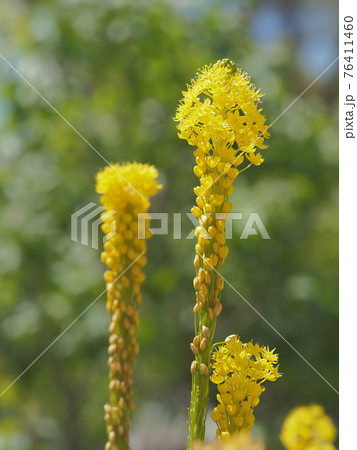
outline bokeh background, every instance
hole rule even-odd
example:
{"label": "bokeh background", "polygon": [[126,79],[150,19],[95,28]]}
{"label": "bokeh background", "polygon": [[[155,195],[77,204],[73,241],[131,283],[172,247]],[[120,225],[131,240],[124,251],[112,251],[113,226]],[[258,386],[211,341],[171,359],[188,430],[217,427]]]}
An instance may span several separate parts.
{"label": "bokeh background", "polygon": [[[151,211],[170,213],[169,236],[154,236],[149,243],[139,339],[141,350],[135,372],[136,406],[132,435],[133,450],[185,449],[186,415],[190,392],[189,364],[192,358],[188,346],[193,336],[193,268],[194,240],[173,240],[172,212],[188,212],[194,202],[193,149],[177,138],[173,117],[183,89],[199,67],[227,56],[252,75],[253,80],[265,94],[263,106],[269,124],[337,57],[337,3],[331,0],[277,1],[70,0],[39,1],[1,0],[0,53],[110,162],[134,160],[156,164],[165,189],[154,199]],[[338,187],[337,114],[337,65],[332,66],[274,125],[263,165],[249,170],[235,181],[234,211],[243,213],[243,220],[235,224],[229,256],[221,273],[335,388],[338,384],[337,275],[337,191]],[[94,190],[94,174],[106,164],[12,69],[0,59],[0,160],[1,200],[0,273],[0,389],[1,393],[104,289],[99,251],[71,240],[70,215],[89,202],[99,203]],[[0,450],[77,450],[104,448],[103,405],[107,397],[107,315],[103,296],[0,398]],[[223,293],[223,311],[218,322],[217,341],[233,333],[277,349],[283,378],[269,385],[256,412],[254,434],[266,442],[268,449],[282,449],[278,437],[283,418],[293,406],[315,402],[322,404],[337,426],[338,395],[227,285]],[[272,239],[264,241],[259,235],[243,240],[239,237],[250,212],[258,212]],[[214,437],[214,428],[209,418],[207,436]],[[184,237],[190,230],[190,221],[182,223]]]}

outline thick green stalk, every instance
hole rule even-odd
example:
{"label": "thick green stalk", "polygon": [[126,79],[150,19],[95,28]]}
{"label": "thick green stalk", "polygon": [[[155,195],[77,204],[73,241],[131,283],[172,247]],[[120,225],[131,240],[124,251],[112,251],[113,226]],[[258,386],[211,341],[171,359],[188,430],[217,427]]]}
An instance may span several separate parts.
{"label": "thick green stalk", "polygon": [[[202,285],[206,284],[207,290],[202,307],[197,308],[197,313],[195,313],[195,338],[191,346],[191,348],[195,355],[195,360],[191,365],[192,381],[191,402],[189,412],[188,437],[188,449],[192,449],[193,443],[198,440],[204,441],[205,435],[205,426],[207,414],[209,398],[209,385],[210,379],[209,375],[211,351],[216,325],[216,319],[220,312],[221,308],[219,297],[221,289],[217,289],[217,279],[219,279],[219,269],[224,261],[219,257],[215,268],[209,263],[204,264],[204,256],[207,258],[213,253],[213,247],[214,239],[210,239],[205,245],[204,254],[197,253],[200,258],[200,265],[195,272],[198,279],[200,271],[204,271],[209,279],[209,283],[202,281],[199,287],[202,293]],[[213,211],[212,218],[213,223],[215,215]]]}
{"label": "thick green stalk", "polygon": [[[213,334],[212,332],[205,351],[196,356],[196,360],[198,364],[197,369],[192,375],[192,383],[191,400],[189,414],[189,437],[188,448],[191,449],[193,443],[197,440],[203,441],[205,437],[205,424],[207,415],[209,395],[209,374],[202,374],[201,364],[203,364],[209,369],[210,352],[212,345]],[[211,326],[215,327],[216,320],[214,318],[213,324],[211,321]],[[208,326],[208,321],[205,321]]]}

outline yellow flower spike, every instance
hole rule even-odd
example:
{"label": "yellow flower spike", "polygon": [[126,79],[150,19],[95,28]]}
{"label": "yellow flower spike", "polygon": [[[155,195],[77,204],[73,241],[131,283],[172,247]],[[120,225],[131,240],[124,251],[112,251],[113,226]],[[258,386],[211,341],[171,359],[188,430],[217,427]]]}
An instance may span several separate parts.
{"label": "yellow flower spike", "polygon": [[[150,236],[149,229],[149,219],[145,220],[145,230],[141,230],[144,238],[139,239],[138,230],[139,223],[138,218],[139,213],[146,214],[150,205],[149,198],[154,195],[162,187],[157,181],[158,172],[154,167],[146,164],[128,163],[122,165],[114,164],[105,168],[96,175],[96,190],[101,196],[101,202],[105,209],[102,215],[103,223],[102,227],[104,234],[112,230],[113,222],[115,233],[104,245],[104,250],[101,255],[101,260],[107,265],[108,269],[104,274],[104,278],[107,283],[107,308],[111,316],[109,343],[108,352],[110,356],[108,360],[109,370],[109,401],[105,406],[105,417],[108,439],[105,450],[129,450],[129,431],[132,411],[134,406],[132,400],[133,396],[132,379],[133,366],[138,352],[138,345],[136,341],[136,331],[139,321],[139,314],[138,310],[142,297],[140,286],[146,277],[141,268],[146,264],[146,239]],[[116,214],[109,216],[108,212],[116,211]]]}
{"label": "yellow flower spike", "polygon": [[298,407],[292,410],[285,419],[281,430],[280,439],[284,446],[288,450],[312,450],[316,449],[329,450],[333,450],[336,448],[333,444],[337,431],[331,419],[325,413],[324,409],[320,405],[312,404],[311,405]]}
{"label": "yellow flower spike", "polygon": [[[193,189],[197,197],[196,204],[190,211],[199,220],[199,226],[194,230],[200,247],[196,249],[194,264],[197,276],[200,269],[205,269],[209,274],[211,281],[206,293],[201,291],[206,300],[199,302],[199,307],[194,306],[196,329],[202,335],[203,326],[211,331],[204,350],[200,348],[195,360],[209,367],[212,344],[217,318],[223,308],[220,302],[220,290],[215,291],[217,275],[228,253],[228,248],[224,247],[225,241],[225,223],[221,215],[230,213],[233,205],[228,200],[233,192],[233,182],[240,172],[253,165],[262,163],[261,155],[253,153],[256,148],[264,149],[263,140],[269,137],[260,105],[262,95],[251,82],[249,76],[227,59],[223,59],[212,65],[204,67],[183,93],[183,97],[177,109],[175,118],[177,122],[178,136],[194,147],[195,166],[193,170],[200,183]],[[204,439],[209,387],[207,377],[203,377],[199,370],[192,375],[192,388],[189,424],[189,449],[195,439]]]}
{"label": "yellow flower spike", "polygon": [[[247,343],[242,343],[237,335],[230,335],[220,347],[213,352],[212,357],[212,366],[211,381],[218,385],[218,389],[221,394],[217,395],[219,406],[223,405],[224,409],[223,414],[224,418],[220,417],[218,422],[215,414],[213,418],[220,430],[223,419],[227,420],[229,430],[232,432],[237,431],[248,431],[254,424],[253,408],[259,404],[259,397],[263,391],[262,383],[266,380],[274,381],[281,376],[276,365],[277,359],[277,355],[273,355],[268,348],[260,346],[251,342]],[[270,361],[265,358],[266,354],[270,354]]]}

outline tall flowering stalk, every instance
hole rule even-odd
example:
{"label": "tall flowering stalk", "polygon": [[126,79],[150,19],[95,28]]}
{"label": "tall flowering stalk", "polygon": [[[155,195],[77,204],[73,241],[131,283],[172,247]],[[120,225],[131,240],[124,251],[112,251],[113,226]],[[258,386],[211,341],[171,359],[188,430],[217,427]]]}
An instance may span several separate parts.
{"label": "tall flowering stalk", "polygon": [[[150,205],[149,198],[154,195],[161,187],[157,181],[158,171],[152,166],[135,163],[127,163],[122,165],[116,164],[106,168],[98,173],[96,179],[96,191],[101,194],[101,202],[105,208],[102,217],[103,222],[102,229],[105,234],[115,231],[114,235],[104,243],[104,249],[101,258],[108,268],[104,275],[107,288],[107,298],[106,307],[111,316],[109,331],[108,363],[109,369],[109,401],[105,405],[105,417],[108,439],[105,450],[129,450],[129,431],[133,406],[133,382],[132,377],[133,367],[138,351],[138,344],[136,340],[136,331],[139,320],[139,306],[142,300],[142,295],[140,287],[145,278],[142,268],[146,263],[146,239],[138,239],[138,214],[147,212]],[[147,239],[150,235],[149,228],[149,220],[145,220],[143,224],[146,228],[144,234]]]}
{"label": "tall flowering stalk", "polygon": [[250,81],[250,77],[235,66],[233,62],[225,59],[219,61],[212,66],[205,66],[187,88],[177,110],[175,119],[178,123],[178,136],[196,148],[194,154],[196,161],[194,172],[201,184],[193,189],[197,197],[196,204],[191,211],[198,220],[198,225],[195,230],[198,241],[194,261],[196,276],[193,282],[196,293],[196,303],[193,310],[195,319],[195,337],[190,345],[195,358],[191,365],[192,381],[191,403],[189,413],[189,449],[196,439],[204,440],[208,401],[210,356],[217,318],[222,310],[220,298],[224,283],[219,272],[228,253],[228,248],[225,244],[225,217],[232,210],[232,205],[228,200],[233,191],[233,182],[239,173],[254,165],[259,165],[264,161],[260,153],[256,153],[256,147],[264,150],[263,140],[269,137],[265,120],[259,108],[261,94]]}

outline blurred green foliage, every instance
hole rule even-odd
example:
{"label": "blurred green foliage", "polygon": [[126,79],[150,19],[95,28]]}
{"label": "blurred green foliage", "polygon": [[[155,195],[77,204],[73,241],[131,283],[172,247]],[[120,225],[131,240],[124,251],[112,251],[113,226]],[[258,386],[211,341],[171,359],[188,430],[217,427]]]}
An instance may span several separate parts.
{"label": "blurred green foliage", "polygon": [[[293,28],[292,19],[308,13],[306,2],[273,2],[269,5],[282,22],[276,39],[261,25],[271,20],[263,1],[201,1],[193,2],[106,0],[64,0],[46,1],[5,0],[0,3],[1,54],[65,117],[106,160],[116,162],[131,160],[156,164],[164,189],[153,201],[152,212],[170,212],[169,236],[154,236],[149,243],[139,339],[141,350],[135,372],[136,404],[133,432],[133,449],[185,449],[185,421],[190,392],[189,364],[192,358],[188,346],[193,334],[193,240],[173,239],[172,212],[189,212],[194,200],[193,150],[177,138],[172,118],[183,88],[200,66],[226,56],[249,73],[265,94],[263,108],[270,124],[313,79],[307,54],[305,61],[299,28]],[[222,275],[336,388],[338,383],[337,282],[337,182],[337,75],[333,67],[274,124],[264,164],[243,174],[235,183],[234,211],[243,213],[243,220],[235,222],[230,251]],[[99,252],[71,240],[70,215],[91,201],[99,203],[94,190],[94,175],[106,163],[1,59],[0,121],[1,135],[0,153],[1,211],[0,262],[1,310],[0,391],[4,390],[104,290]],[[107,316],[103,296],[10,388],[0,397],[0,450],[101,449],[105,441],[103,405],[107,397]],[[223,293],[223,311],[218,321],[217,341],[232,333],[278,349],[282,379],[268,387],[256,412],[255,432],[273,449],[282,448],[277,439],[284,415],[297,404],[321,403],[337,423],[337,394],[227,285]],[[238,239],[250,212],[258,212],[272,239],[264,241],[259,235]],[[309,2],[323,19],[338,23],[334,2]],[[334,50],[325,43],[328,63],[335,59]],[[191,230],[189,219],[182,225],[184,237]],[[209,418],[207,436],[213,438],[215,430]],[[317,36],[309,35],[311,44]],[[324,34],[331,37],[330,27]]]}

